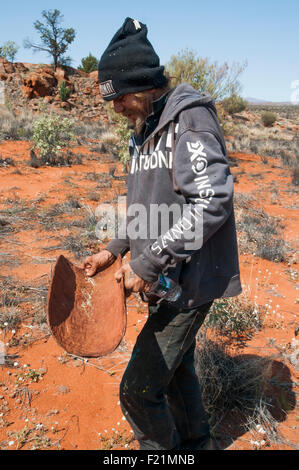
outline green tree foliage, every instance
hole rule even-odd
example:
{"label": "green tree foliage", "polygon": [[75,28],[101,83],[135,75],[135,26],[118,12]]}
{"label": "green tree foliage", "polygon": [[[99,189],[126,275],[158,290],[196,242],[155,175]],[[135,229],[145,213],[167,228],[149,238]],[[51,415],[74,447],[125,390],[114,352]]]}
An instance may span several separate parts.
{"label": "green tree foliage", "polygon": [[90,53],[89,54],[87,57],[81,59],[81,64],[83,65],[79,65],[78,69],[87,73],[89,73],[93,71],[96,71],[98,67],[98,62],[97,58]]}
{"label": "green tree foliage", "polygon": [[261,118],[264,126],[267,127],[271,127],[277,119],[277,115],[274,113],[270,111],[266,111],[262,113]]}
{"label": "green tree foliage", "polygon": [[63,21],[63,16],[59,10],[55,9],[55,10],[42,10],[42,16],[44,19],[44,23],[38,20],[34,22],[34,27],[40,35],[41,44],[34,44],[28,38],[24,42],[24,47],[33,49],[33,51],[42,51],[46,52],[53,57],[53,65],[55,71],[59,64],[65,65],[70,63],[70,58],[64,56],[69,46],[73,41],[76,34],[73,28],[64,29],[58,25]]}
{"label": "green tree foliage", "polygon": [[10,61],[10,62],[14,62],[15,57],[19,49],[19,47],[15,42],[11,41],[6,41],[0,48],[0,57]]}
{"label": "green tree foliage", "polygon": [[59,94],[61,101],[65,102],[66,101],[67,101],[70,95],[70,90],[66,85],[66,83],[64,79],[61,83],[59,90]]}
{"label": "green tree foliage", "polygon": [[68,146],[69,142],[74,139],[74,122],[67,118],[62,119],[60,115],[45,115],[36,120],[33,126],[33,148],[38,150],[43,163],[51,165],[55,165],[61,158],[63,148]]}
{"label": "green tree foliage", "polygon": [[226,62],[220,66],[217,62],[210,62],[208,58],[201,58],[192,50],[186,49],[172,56],[170,60],[166,65],[165,68],[170,77],[172,86],[176,86],[181,83],[186,82],[192,85],[196,90],[209,92],[215,100],[221,100],[227,97],[238,93],[240,89],[239,77],[246,67],[246,62],[242,65],[235,63],[230,67]]}
{"label": "green tree foliage", "polygon": [[229,97],[224,99],[222,102],[223,109],[231,115],[242,111],[246,109],[247,105],[247,102],[240,97],[240,96],[235,93]]}

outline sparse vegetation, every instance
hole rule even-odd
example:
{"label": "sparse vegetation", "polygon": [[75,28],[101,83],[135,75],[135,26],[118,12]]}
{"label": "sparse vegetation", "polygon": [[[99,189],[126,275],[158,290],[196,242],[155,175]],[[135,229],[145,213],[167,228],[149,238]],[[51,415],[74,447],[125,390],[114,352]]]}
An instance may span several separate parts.
{"label": "sparse vegetation", "polygon": [[130,127],[127,119],[121,115],[115,113],[108,103],[108,113],[110,120],[111,124],[113,124],[115,133],[110,132],[105,135],[102,135],[102,143],[107,147],[112,145],[112,149],[118,156],[123,166],[123,170],[127,170],[127,165],[130,159],[128,144],[133,131]]}
{"label": "sparse vegetation", "polygon": [[55,72],[59,64],[63,65],[70,62],[70,58],[64,55],[68,48],[75,38],[75,31],[72,27],[64,29],[58,26],[63,20],[63,16],[59,10],[56,9],[52,10],[42,10],[42,15],[44,22],[38,20],[34,22],[34,27],[39,34],[42,44],[35,44],[27,38],[24,42],[24,47],[26,48],[33,49],[33,51],[46,51],[53,59],[53,64]]}
{"label": "sparse vegetation", "polygon": [[236,113],[242,112],[242,111],[246,109],[247,105],[247,102],[240,96],[239,96],[235,93],[229,97],[224,99],[221,103],[225,111],[232,115]]}
{"label": "sparse vegetation", "polygon": [[240,414],[246,422],[251,421],[251,425],[261,424],[261,409],[268,418],[268,421],[274,430],[277,423],[268,410],[271,404],[271,400],[267,393],[268,386],[272,373],[272,359],[257,356],[243,355],[236,356],[230,353],[226,345],[222,343],[217,343],[204,337],[200,340],[198,348],[196,349],[195,362],[196,368],[200,381],[204,405],[209,417],[212,428],[217,428],[228,414],[233,415]]}
{"label": "sparse vegetation", "polygon": [[[283,226],[278,218],[270,217],[262,210],[256,207],[254,200],[250,195],[236,193],[235,197],[236,217],[237,229],[239,233],[239,247],[241,252],[246,253],[253,253],[262,258],[277,262],[286,261],[289,253],[289,247],[282,237],[282,232]],[[250,215],[247,214],[250,209]]]}
{"label": "sparse vegetation", "polygon": [[19,49],[19,46],[13,41],[6,41],[0,48],[0,57],[1,57],[11,62],[14,62],[15,58],[16,55]]}
{"label": "sparse vegetation", "polygon": [[277,119],[277,115],[274,113],[270,111],[266,111],[262,113],[261,118],[264,126],[266,127],[270,127],[275,123]]}
{"label": "sparse vegetation", "polygon": [[34,119],[32,113],[29,111],[22,111],[17,117],[13,112],[7,108],[0,108],[0,140],[30,140],[32,137],[32,128]]}
{"label": "sparse vegetation", "polygon": [[34,148],[39,150],[42,164],[55,165],[63,164],[65,161],[65,157],[62,152],[62,147],[67,148],[71,140],[74,139],[74,122],[67,118],[62,118],[57,115],[45,115],[35,121],[33,128],[33,142]]}
{"label": "sparse vegetation", "polygon": [[172,56],[170,60],[166,65],[166,70],[171,79],[172,86],[176,86],[181,83],[186,82],[191,84],[196,90],[209,92],[215,100],[221,100],[239,92],[240,88],[239,77],[246,67],[246,62],[242,65],[235,63],[230,66],[226,63],[219,65],[217,62],[211,63],[208,58],[201,58],[192,50],[186,49]]}
{"label": "sparse vegetation", "polygon": [[215,329],[221,333],[232,338],[251,338],[255,332],[261,328],[262,322],[263,309],[250,300],[246,294],[243,293],[236,297],[228,298],[216,299],[213,304],[206,319],[205,324],[211,328]]}
{"label": "sparse vegetation", "polygon": [[59,90],[59,95],[62,102],[66,102],[70,96],[71,91],[70,90],[66,85],[66,83],[64,79],[61,83]]}
{"label": "sparse vegetation", "polygon": [[84,71],[85,73],[89,73],[93,71],[96,71],[98,67],[98,62],[97,58],[90,53],[89,54],[87,57],[81,59],[81,64],[83,65],[79,65],[78,69]]}

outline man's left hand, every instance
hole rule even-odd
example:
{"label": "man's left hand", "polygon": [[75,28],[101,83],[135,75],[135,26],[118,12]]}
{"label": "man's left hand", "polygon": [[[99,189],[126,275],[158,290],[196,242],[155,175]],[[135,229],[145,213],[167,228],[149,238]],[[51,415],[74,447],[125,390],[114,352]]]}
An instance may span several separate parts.
{"label": "man's left hand", "polygon": [[119,283],[123,277],[124,279],[124,285],[128,295],[132,292],[149,292],[151,287],[152,283],[144,280],[137,275],[132,269],[129,263],[122,266],[115,274],[115,278]]}

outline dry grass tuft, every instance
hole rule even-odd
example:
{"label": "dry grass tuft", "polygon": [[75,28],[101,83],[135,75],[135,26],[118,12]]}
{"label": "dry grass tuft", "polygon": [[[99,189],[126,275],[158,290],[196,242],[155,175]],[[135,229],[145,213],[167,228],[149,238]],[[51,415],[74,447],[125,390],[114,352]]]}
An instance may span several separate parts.
{"label": "dry grass tuft", "polygon": [[247,418],[256,421],[255,416],[258,409],[264,409],[270,407],[270,401],[267,396],[267,388],[272,372],[272,359],[249,355],[234,356],[228,350],[227,346],[223,344],[218,344],[208,339],[204,336],[200,341],[199,347],[196,349],[195,360],[195,366],[199,377],[203,398],[204,405],[210,420],[211,425],[215,428],[224,418],[229,413],[238,412]]}

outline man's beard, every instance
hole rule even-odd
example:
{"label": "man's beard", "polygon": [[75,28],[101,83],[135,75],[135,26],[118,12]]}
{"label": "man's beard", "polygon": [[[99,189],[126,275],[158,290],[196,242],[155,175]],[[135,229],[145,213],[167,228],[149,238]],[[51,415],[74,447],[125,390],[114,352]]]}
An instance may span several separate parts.
{"label": "man's beard", "polygon": [[133,123],[131,128],[135,129],[134,130],[136,135],[140,134],[143,129],[146,120],[149,115],[153,112],[153,108],[152,104],[153,100],[152,96],[146,95],[141,92],[135,95],[139,100],[142,107],[143,112],[143,116],[138,116],[134,124]]}

